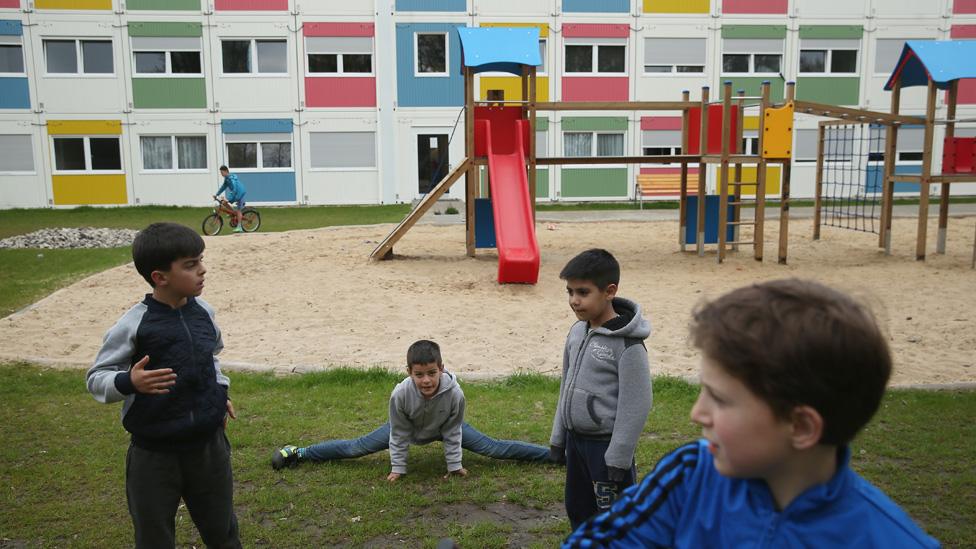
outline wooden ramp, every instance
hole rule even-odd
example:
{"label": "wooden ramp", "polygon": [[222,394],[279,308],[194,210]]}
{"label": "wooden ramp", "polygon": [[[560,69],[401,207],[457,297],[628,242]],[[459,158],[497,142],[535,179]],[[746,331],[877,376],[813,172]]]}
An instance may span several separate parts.
{"label": "wooden ramp", "polygon": [[393,247],[409,230],[449,189],[469,168],[472,164],[471,160],[466,158],[421,199],[419,203],[373,251],[370,255],[370,260],[377,260],[388,259],[392,252]]}

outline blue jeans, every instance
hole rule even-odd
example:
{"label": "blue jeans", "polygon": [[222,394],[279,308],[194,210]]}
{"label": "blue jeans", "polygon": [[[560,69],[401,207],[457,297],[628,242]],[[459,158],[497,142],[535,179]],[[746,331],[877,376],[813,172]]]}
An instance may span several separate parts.
{"label": "blue jeans", "polygon": [[[466,449],[481,455],[492,458],[542,462],[548,460],[549,451],[547,447],[520,441],[494,439],[482,433],[466,422],[462,423],[462,448]],[[312,461],[323,461],[354,458],[389,449],[390,426],[388,422],[375,430],[357,439],[345,440],[328,440],[299,450],[300,458]]]}

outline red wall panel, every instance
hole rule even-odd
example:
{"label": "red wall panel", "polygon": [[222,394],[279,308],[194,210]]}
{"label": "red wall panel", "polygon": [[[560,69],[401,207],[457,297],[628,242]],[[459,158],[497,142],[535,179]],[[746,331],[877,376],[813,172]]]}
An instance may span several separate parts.
{"label": "red wall panel", "polygon": [[303,26],[303,32],[305,36],[342,37],[370,37],[374,36],[374,24],[365,22],[361,23],[310,23],[306,22]]}
{"label": "red wall panel", "polygon": [[787,14],[788,0],[724,0],[722,6],[723,13],[730,14]]}
{"label": "red wall panel", "polygon": [[288,0],[215,0],[215,9],[219,11],[225,10],[230,11],[288,11]]}
{"label": "red wall panel", "polygon": [[562,82],[562,101],[628,101],[629,87],[628,77],[563,77]]}
{"label": "red wall panel", "polygon": [[305,77],[306,107],[376,107],[376,77]]}
{"label": "red wall panel", "polygon": [[630,34],[630,30],[629,25],[623,24],[564,24],[562,27],[563,36],[567,38],[628,38]]}

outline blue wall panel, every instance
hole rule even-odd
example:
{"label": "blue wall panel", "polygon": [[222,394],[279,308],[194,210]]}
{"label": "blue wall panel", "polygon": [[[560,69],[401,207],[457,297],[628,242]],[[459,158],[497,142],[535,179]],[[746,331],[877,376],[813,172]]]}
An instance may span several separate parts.
{"label": "blue wall panel", "polygon": [[221,122],[223,133],[292,133],[293,129],[293,123],[292,119],[225,119]]}
{"label": "blue wall panel", "polygon": [[21,20],[0,20],[0,35],[17,36],[22,36],[23,33]]}
{"label": "blue wall panel", "polygon": [[[463,78],[460,68],[461,53],[459,36],[456,30],[462,24],[434,23],[419,23],[417,24],[397,24],[396,46],[397,52],[397,83],[398,105],[402,107],[418,107],[463,106]],[[414,35],[418,32],[448,32],[448,77],[414,77]]]}
{"label": "blue wall panel", "polygon": [[235,172],[246,188],[245,202],[295,202],[297,197],[295,172]]}
{"label": "blue wall panel", "polygon": [[[883,165],[871,165],[866,170],[866,193],[881,193],[883,189]],[[906,193],[910,192],[918,194],[920,191],[920,184],[907,182],[895,182],[894,189],[894,193]],[[896,165],[895,170],[895,174],[916,175],[921,173],[921,165]]]}
{"label": "blue wall panel", "polygon": [[467,9],[466,0],[396,0],[396,11],[428,11],[447,12],[465,12]]}
{"label": "blue wall panel", "polygon": [[574,12],[620,13],[630,13],[630,0],[563,0],[562,5],[562,11],[567,13]]}
{"label": "blue wall panel", "polygon": [[31,107],[30,102],[28,80],[26,77],[5,77],[0,79],[0,108],[11,109],[28,109]]}

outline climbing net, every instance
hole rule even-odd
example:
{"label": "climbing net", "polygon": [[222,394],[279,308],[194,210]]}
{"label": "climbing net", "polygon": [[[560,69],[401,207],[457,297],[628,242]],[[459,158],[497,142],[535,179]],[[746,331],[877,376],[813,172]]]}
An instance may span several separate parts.
{"label": "climbing net", "polygon": [[840,125],[826,125],[822,144],[823,160],[821,178],[821,225],[873,233],[879,233],[883,193],[885,127],[876,124],[853,123]]}

